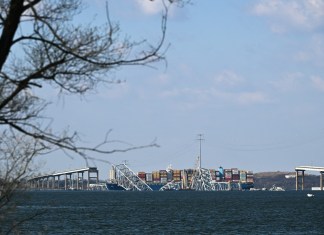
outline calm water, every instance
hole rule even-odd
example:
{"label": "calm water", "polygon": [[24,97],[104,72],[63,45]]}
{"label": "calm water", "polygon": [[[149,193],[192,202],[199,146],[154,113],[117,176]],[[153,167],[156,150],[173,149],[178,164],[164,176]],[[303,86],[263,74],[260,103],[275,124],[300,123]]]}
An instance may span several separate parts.
{"label": "calm water", "polygon": [[[20,204],[17,208],[19,216],[27,216],[40,212],[44,212],[34,219],[23,224],[19,230],[21,234],[324,234],[324,192],[314,192],[315,198],[307,198],[307,191],[269,192],[185,192],[125,192],[56,191],[52,192],[28,192],[28,203]],[[16,214],[14,220],[19,220]],[[4,230],[4,223],[0,229]]]}

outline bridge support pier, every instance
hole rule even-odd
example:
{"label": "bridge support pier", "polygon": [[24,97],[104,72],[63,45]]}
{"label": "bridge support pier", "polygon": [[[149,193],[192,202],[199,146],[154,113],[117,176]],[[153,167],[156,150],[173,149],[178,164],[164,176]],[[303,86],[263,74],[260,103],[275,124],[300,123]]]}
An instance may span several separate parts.
{"label": "bridge support pier", "polygon": [[[301,185],[301,190],[304,190],[304,170],[297,170],[296,168],[296,191],[298,191],[299,187],[300,183]],[[301,176],[301,183],[299,179],[299,178]],[[300,173],[301,171],[301,174]]]}
{"label": "bridge support pier", "polygon": [[301,185],[303,191],[304,189],[304,171],[308,170],[309,171],[315,171],[320,173],[320,186],[319,188],[322,192],[323,190],[323,183],[324,177],[323,179],[324,171],[324,167],[308,166],[300,166],[295,168],[296,174],[296,192],[299,188],[299,180],[300,172],[302,172],[302,176],[301,174],[302,179],[300,180],[302,180]]}
{"label": "bridge support pier", "polygon": [[[96,182],[94,183],[97,184],[99,183],[99,171],[95,168],[91,168],[93,169],[89,169],[88,174],[87,190],[88,188],[89,190],[89,187],[92,182]],[[94,176],[92,175],[95,174]]]}
{"label": "bridge support pier", "polygon": [[58,175],[57,189],[60,189],[60,175]]}
{"label": "bridge support pier", "polygon": [[76,189],[79,190],[79,172],[77,172],[76,183]]}
{"label": "bridge support pier", "polygon": [[84,173],[82,170],[81,174],[82,176],[81,175],[81,180],[82,186],[81,184],[81,189],[84,190]]}
{"label": "bridge support pier", "polygon": [[67,190],[67,174],[63,175],[65,176],[64,187],[65,190]]}

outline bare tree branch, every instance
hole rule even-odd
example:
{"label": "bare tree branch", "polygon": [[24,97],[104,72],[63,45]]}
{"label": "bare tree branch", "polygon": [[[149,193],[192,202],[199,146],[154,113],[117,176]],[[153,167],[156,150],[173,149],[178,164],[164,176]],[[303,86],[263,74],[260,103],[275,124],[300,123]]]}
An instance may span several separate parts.
{"label": "bare tree branch", "polygon": [[[83,25],[78,25],[73,21],[73,17],[81,13],[83,9],[82,0],[2,0],[0,4],[0,223],[14,191],[19,186],[21,181],[33,173],[33,164],[35,157],[61,149],[68,157],[80,156],[88,164],[88,160],[110,161],[92,157],[92,153],[106,155],[151,147],[158,147],[157,142],[142,145],[134,146],[122,141],[112,140],[108,138],[111,131],[108,131],[102,142],[92,146],[82,144],[78,133],[66,129],[62,131],[56,131],[52,129],[52,119],[42,115],[49,104],[44,98],[36,95],[34,91],[45,86],[60,90],[61,95],[70,94],[84,95],[93,90],[100,84],[112,82],[111,73],[120,67],[133,65],[152,66],[153,62],[165,61],[165,53],[168,47],[165,42],[169,7],[175,4],[179,6],[189,0],[166,0],[161,19],[160,39],[153,43],[146,40],[140,41],[133,41],[130,37],[121,37],[119,24],[111,20],[107,3],[106,12],[107,22],[103,26]],[[124,144],[125,148],[111,148],[112,143],[119,143]]]}

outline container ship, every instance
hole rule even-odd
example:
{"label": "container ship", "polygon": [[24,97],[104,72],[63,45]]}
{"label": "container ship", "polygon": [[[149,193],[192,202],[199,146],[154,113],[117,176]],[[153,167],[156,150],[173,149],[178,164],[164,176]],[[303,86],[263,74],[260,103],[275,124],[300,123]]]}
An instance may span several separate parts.
{"label": "container ship", "polygon": [[[161,170],[149,172],[150,173],[141,171],[142,172],[135,173],[139,180],[143,182],[148,186],[154,191],[160,190],[164,188],[168,189],[165,185],[177,185],[176,190],[192,190],[191,186],[192,180],[194,176],[198,169],[193,169],[173,170],[170,166],[165,170]],[[252,171],[244,170],[240,170],[237,168],[224,169],[222,166],[217,169],[209,169],[210,179],[210,183],[216,185],[225,185],[224,190],[249,190],[254,187],[254,179]],[[127,190],[118,181],[118,177],[116,177],[117,171],[114,166],[110,172],[109,176],[109,180],[107,183],[107,189],[112,191],[117,190]]]}

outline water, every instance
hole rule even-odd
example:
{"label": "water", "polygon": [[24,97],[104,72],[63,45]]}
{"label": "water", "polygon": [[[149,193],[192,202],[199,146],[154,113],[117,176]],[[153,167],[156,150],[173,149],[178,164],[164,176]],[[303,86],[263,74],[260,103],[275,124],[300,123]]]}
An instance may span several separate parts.
{"label": "water", "polygon": [[[193,192],[189,191],[173,192],[121,192],[65,191],[39,192],[27,192],[27,202],[21,203],[26,200],[26,195],[18,198],[18,206],[14,218],[17,222],[22,218],[42,212],[37,217],[22,224],[17,231],[21,234],[324,234],[324,192],[313,192],[316,196],[308,199],[306,191],[266,192],[261,191],[255,192],[241,192],[237,191],[225,192]],[[4,223],[0,230],[4,231]]]}

